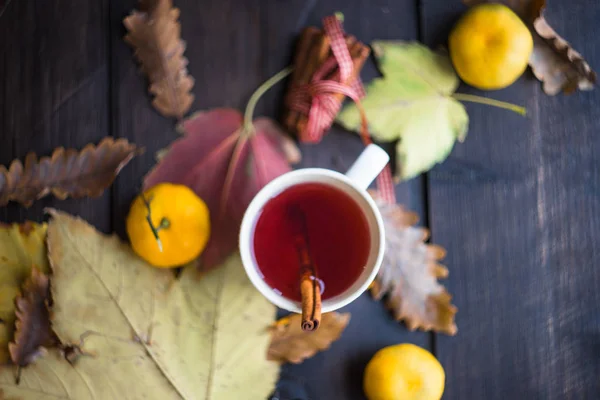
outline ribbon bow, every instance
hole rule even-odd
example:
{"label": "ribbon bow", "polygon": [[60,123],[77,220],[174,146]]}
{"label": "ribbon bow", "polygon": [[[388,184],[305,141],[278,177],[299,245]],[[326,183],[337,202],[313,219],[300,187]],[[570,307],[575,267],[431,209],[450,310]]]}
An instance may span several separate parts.
{"label": "ribbon bow", "polygon": [[[308,116],[306,129],[298,134],[301,142],[318,143],[332,124],[340,110],[343,100],[332,95],[340,93],[352,99],[356,104],[361,116],[361,137],[365,145],[372,143],[368,130],[368,125],[366,115],[360,101],[365,95],[362,83],[358,76],[351,81],[354,65],[344,38],[344,32],[339,19],[335,16],[328,16],[323,19],[323,29],[329,40],[333,56],[327,59],[323,64],[314,74],[310,83],[296,87],[290,97],[291,108]],[[396,201],[391,171],[389,163],[377,178],[377,187],[380,195],[386,202],[395,203]],[[324,78],[331,75],[329,79]]]}

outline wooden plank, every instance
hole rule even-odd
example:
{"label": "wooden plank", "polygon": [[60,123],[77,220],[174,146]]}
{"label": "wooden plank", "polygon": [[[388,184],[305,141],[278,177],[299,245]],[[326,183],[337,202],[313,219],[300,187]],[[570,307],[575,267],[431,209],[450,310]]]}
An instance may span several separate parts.
{"label": "wooden plank", "polygon": [[[33,151],[40,155],[48,155],[58,146],[81,148],[90,142],[96,143],[108,133],[107,5],[106,1],[81,1],[25,2],[8,0],[0,10],[0,163],[7,165],[14,158],[23,159],[27,152]],[[106,192],[102,197],[95,199],[69,200],[62,201],[49,197],[37,202],[29,210],[14,204],[0,208],[0,219],[6,221],[43,220],[43,207],[55,207],[81,216],[106,232],[110,227],[109,211],[110,195]]]}
{"label": "wooden plank", "polygon": [[[595,266],[599,253],[593,237],[599,226],[598,172],[600,164],[593,155],[600,147],[596,131],[598,127],[598,92],[551,98],[541,92],[539,83],[528,73],[514,85],[502,91],[484,93],[463,86],[461,91],[526,105],[530,115],[525,118],[503,111],[475,105],[467,105],[471,120],[469,134],[465,143],[456,147],[447,161],[429,174],[429,209],[433,240],[448,249],[447,262],[450,272],[447,285],[459,310],[457,315],[458,335],[452,338],[440,336],[437,343],[437,354],[447,373],[446,399],[566,399],[599,398],[597,344],[600,277]],[[597,66],[600,61],[594,50],[594,23],[600,11],[588,1],[573,9],[565,1],[549,4],[551,21],[556,21],[555,28],[572,31],[568,36]],[[445,43],[446,34],[455,19],[464,9],[460,4],[437,0],[422,0],[423,39],[430,45]]]}
{"label": "wooden plank", "polygon": [[[568,96],[549,97],[539,94],[539,141],[542,167],[538,169],[538,220],[542,230],[542,261],[548,280],[546,298],[550,305],[551,312],[542,328],[547,331],[548,340],[542,352],[544,357],[540,370],[548,378],[540,381],[551,390],[548,398],[563,399],[600,398],[600,359],[597,355],[600,342],[600,270],[598,266],[600,251],[597,236],[600,229],[600,91],[596,91]],[[546,15],[550,24],[580,51],[597,71],[600,67],[599,40],[596,27],[600,16],[600,6],[595,0],[578,1],[576,6],[566,1],[550,2]]]}
{"label": "wooden plank", "polygon": [[[440,335],[437,342],[437,354],[447,373],[445,397],[449,399],[473,398],[478,399],[546,398],[532,382],[536,375],[536,368],[540,363],[539,351],[542,347],[537,327],[542,326],[549,311],[539,284],[544,274],[541,266],[537,202],[537,169],[539,158],[539,146],[531,137],[540,131],[533,117],[524,118],[504,111],[468,104],[467,109],[470,116],[469,134],[464,144],[456,145],[448,160],[428,173],[430,222],[433,240],[448,249],[447,264],[450,274],[446,284],[459,310],[457,315],[458,335],[451,338]],[[424,1],[422,5],[423,35],[425,42],[432,46],[445,42],[445,28],[451,27],[455,16],[465,9],[458,2]],[[464,85],[459,92],[475,93],[526,105],[534,115],[537,102],[535,82],[522,79],[509,89],[491,93],[481,93]]]}
{"label": "wooden plank", "polygon": [[[357,300],[340,311],[352,313],[351,322],[340,340],[332,345],[330,349],[311,358],[298,365],[287,365],[283,367],[280,385],[282,399],[363,399],[362,382],[364,367],[376,351],[385,346],[405,342],[411,342],[430,349],[430,335],[425,333],[410,333],[404,326],[392,320],[382,304],[375,301],[365,294]],[[347,2],[330,0],[325,2],[310,2],[298,3],[303,6],[295,9],[287,2],[270,2],[262,11],[261,24],[268,34],[263,35],[262,53],[269,54],[267,67],[262,80],[274,73],[291,58],[291,48],[298,33],[307,25],[321,26],[321,18],[340,10],[344,15],[344,28],[367,44],[376,39],[415,39],[417,32],[417,23],[415,1],[386,1],[375,4],[370,1]],[[329,168],[342,172],[346,170],[364,147],[358,137],[335,126],[318,145],[301,145],[303,160],[301,167],[318,167]],[[421,182],[418,178],[397,187],[398,201],[420,213],[424,211]],[[262,104],[265,115],[272,115],[281,100],[282,91],[268,94]],[[361,75],[366,82],[379,74],[373,62],[368,61]]]}
{"label": "wooden plank", "polygon": [[[259,84],[290,63],[295,38],[306,24],[320,24],[321,18],[338,10],[344,12],[346,29],[366,42],[376,38],[383,39],[414,38],[416,34],[416,12],[414,1],[385,2],[374,6],[367,0],[348,5],[341,1],[307,2],[298,0],[282,2],[236,1],[204,1],[181,0],[174,2],[181,10],[182,34],[186,43],[190,74],[196,78],[194,111],[219,106],[244,107],[250,95]],[[365,295],[344,310],[352,313],[352,320],[343,338],[329,350],[300,365],[283,367],[283,396],[303,399],[301,391],[311,398],[329,398],[362,399],[362,369],[374,352],[385,345],[402,342],[412,342],[428,348],[430,335],[422,333],[409,333],[404,326],[391,320],[382,305]],[[172,122],[158,115],[151,107],[146,91],[146,80],[138,72],[130,50],[121,40],[124,33],[121,21],[135,5],[134,0],[122,1],[112,0],[111,5],[111,40],[114,59],[111,67],[114,131],[117,136],[126,137],[147,147],[146,154],[133,161],[133,165],[121,174],[115,185],[113,224],[123,235],[123,221],[131,200],[138,190],[141,179],[153,163],[153,154],[176,138]],[[362,149],[361,141],[352,134],[335,128],[318,146],[301,145],[304,157],[301,167],[316,166],[345,171]],[[267,93],[258,104],[255,115],[280,116],[284,84]],[[422,213],[421,182],[417,179],[398,188],[399,199],[410,208]],[[371,64],[362,75],[366,78],[375,76],[377,70]]]}

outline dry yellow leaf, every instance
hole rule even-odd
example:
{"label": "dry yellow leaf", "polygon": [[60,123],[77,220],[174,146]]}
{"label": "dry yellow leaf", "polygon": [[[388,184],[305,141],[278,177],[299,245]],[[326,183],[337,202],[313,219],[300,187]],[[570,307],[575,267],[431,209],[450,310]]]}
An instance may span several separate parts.
{"label": "dry yellow leaf", "polygon": [[53,327],[61,342],[79,347],[72,366],[54,351],[23,371],[20,385],[15,387],[12,372],[0,372],[0,387],[9,395],[30,399],[192,399],[217,400],[266,398],[273,389],[278,373],[278,366],[264,358],[269,338],[264,329],[274,317],[275,309],[251,284],[243,270],[239,256],[233,256],[223,265],[200,278],[193,266],[186,268],[177,280],[170,270],[153,268],[134,254],[130,247],[115,236],[104,236],[82,220],[57,211],[51,211],[53,216],[48,229],[49,257],[52,265]]}
{"label": "dry yellow leaf", "polygon": [[322,315],[321,322],[318,329],[314,331],[305,331],[301,329],[301,314],[295,314],[282,318],[271,326],[271,341],[267,355],[268,359],[282,363],[286,362],[295,363],[300,363],[305,359],[311,357],[318,352],[328,349],[334,341],[338,339],[348,324],[350,319],[350,313],[343,313],[331,312]]}
{"label": "dry yellow leaf", "polygon": [[5,364],[11,359],[8,350],[8,343],[12,339],[14,331],[15,311],[14,300],[19,293],[21,286],[30,275],[32,266],[37,266],[40,271],[45,272],[49,270],[45,241],[47,225],[29,222],[22,224],[0,225],[0,318],[3,322],[0,326],[0,363]]}
{"label": "dry yellow leaf", "polygon": [[21,400],[13,397],[5,397],[4,394],[3,390],[0,389],[0,400]]}

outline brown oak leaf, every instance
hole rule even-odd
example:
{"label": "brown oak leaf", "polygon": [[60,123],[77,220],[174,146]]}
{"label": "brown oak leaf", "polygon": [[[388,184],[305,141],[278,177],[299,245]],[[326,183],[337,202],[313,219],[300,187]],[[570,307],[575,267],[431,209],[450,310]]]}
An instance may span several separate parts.
{"label": "brown oak leaf", "polygon": [[597,75],[579,53],[548,24],[543,15],[546,0],[463,0],[464,4],[470,6],[482,3],[495,3],[499,2],[508,6],[518,14],[528,26],[532,34],[534,45],[533,51],[529,61],[530,66],[536,78],[542,82],[544,92],[549,95],[555,95],[562,91],[567,94],[579,90],[592,90],[597,80]]}
{"label": "brown oak leaf", "polygon": [[24,166],[20,160],[14,160],[8,169],[0,165],[0,206],[6,205],[10,201],[16,201],[28,207],[35,201],[51,193],[61,200],[70,197],[78,198],[87,196],[92,197],[100,196],[103,192],[113,181],[122,168],[136,155],[143,151],[124,139],[114,139],[106,136],[97,146],[89,144],[81,151],[60,147],[55,149],[51,157],[42,157],[39,161],[36,154],[30,153],[26,156]]}
{"label": "brown oak leaf", "polygon": [[533,28],[535,32],[534,39],[534,49],[529,63],[535,76],[543,83],[543,91],[549,95],[554,95],[562,91],[567,94],[580,90],[592,90],[597,80],[596,74],[583,58],[581,54],[572,48],[570,44],[554,31],[543,16],[544,6],[544,1],[537,1],[539,7],[534,12]]}
{"label": "brown oak leaf", "polygon": [[188,60],[184,57],[185,43],[181,38],[181,26],[178,20],[180,13],[179,9],[173,7],[172,0],[140,0],[139,5],[139,11],[135,10],[122,21],[129,33],[123,39],[135,49],[135,56],[141,64],[141,69],[150,81],[149,92],[155,96],[152,105],[164,116],[182,118],[191,107],[194,97],[190,92],[194,85],[194,79],[188,74],[187,69]]}
{"label": "brown oak leaf", "polygon": [[12,362],[19,367],[25,367],[44,354],[46,348],[54,346],[57,342],[51,328],[49,308],[50,304],[49,277],[34,267],[31,270],[31,275],[23,285],[21,294],[15,300],[16,316],[14,340],[8,346]]}
{"label": "brown oak leaf", "polygon": [[321,323],[318,330],[312,331],[303,331],[301,328],[301,314],[295,314],[281,319],[271,326],[271,341],[267,353],[267,359],[281,363],[289,362],[297,364],[319,352],[329,348],[331,344],[339,338],[349,322],[350,318],[350,313],[344,313],[330,312],[322,315]]}
{"label": "brown oak leaf", "polygon": [[457,329],[454,319],[457,309],[451,302],[451,296],[436,279],[448,277],[448,270],[437,262],[445,256],[445,250],[439,246],[424,243],[429,234],[426,229],[413,226],[418,221],[418,216],[396,204],[390,204],[383,201],[375,191],[370,191],[383,217],[386,239],[386,250],[381,268],[371,288],[372,295],[379,300],[386,297],[386,304],[392,311],[396,320],[403,320],[411,331],[419,328],[425,331],[432,330],[452,335],[456,335]]}

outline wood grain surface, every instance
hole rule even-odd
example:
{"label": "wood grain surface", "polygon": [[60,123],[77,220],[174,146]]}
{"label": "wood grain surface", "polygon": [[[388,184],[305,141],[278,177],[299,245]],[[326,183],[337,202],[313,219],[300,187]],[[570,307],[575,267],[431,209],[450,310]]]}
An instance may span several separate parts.
{"label": "wood grain surface", "polygon": [[[344,309],[353,315],[344,336],[328,350],[301,364],[284,366],[274,398],[282,400],[363,400],[362,372],[369,359],[380,347],[408,341],[433,351],[446,369],[446,400],[558,399],[600,399],[600,246],[596,237],[600,230],[600,96],[598,91],[547,97],[529,71],[516,84],[502,91],[481,92],[462,85],[459,92],[474,93],[527,106],[527,117],[479,105],[467,104],[471,127],[465,143],[456,145],[448,160],[425,175],[397,186],[398,201],[421,215],[421,223],[431,229],[434,241],[449,250],[445,262],[451,274],[444,282],[459,309],[457,316],[458,333],[455,337],[408,331],[366,294]],[[121,20],[136,6],[135,0],[22,1],[0,0],[0,164],[7,165],[14,157],[23,159],[30,150],[46,156],[57,146],[80,148],[107,135],[127,138],[147,150],[124,169],[112,187],[101,198],[59,201],[49,196],[26,209],[13,204],[0,209],[1,221],[44,220],[43,207],[51,206],[82,216],[104,232],[115,231],[124,237],[124,217],[158,151],[176,138],[175,121],[160,116],[151,106],[146,81],[122,37],[125,33]],[[465,7],[457,0],[177,0],[190,73],[195,79],[193,111],[222,106],[243,108],[254,88],[291,62],[296,37],[305,25],[319,25],[322,18],[336,11],[344,12],[346,29],[365,43],[375,39],[420,40],[433,47],[445,46],[448,32]],[[547,15],[551,25],[585,55],[592,67],[600,68],[600,40],[595,29],[600,16],[600,5],[592,0],[572,2],[557,0],[549,3]],[[335,126],[318,145],[301,145],[304,158],[300,167],[323,167],[345,172],[363,147],[358,137]],[[285,84],[277,86],[259,102],[255,116],[280,117]],[[371,59],[361,74],[365,82],[379,74]]]}
{"label": "wood grain surface", "polygon": [[[106,0],[73,2],[64,0],[50,2],[8,1],[0,10],[0,163],[5,165],[15,158],[23,159],[30,150],[41,156],[50,155],[56,146],[81,148],[90,142],[96,143],[109,133],[109,59],[107,41],[107,18],[108,4]],[[110,225],[110,192],[100,198],[92,199],[59,201],[50,197],[37,202],[28,210],[13,204],[0,209],[0,218],[5,221],[42,220],[44,207],[58,207],[85,218],[102,230],[108,232]]]}
{"label": "wood grain surface", "polygon": [[[470,121],[469,134],[464,144],[456,146],[448,160],[428,174],[429,201],[428,206],[433,240],[449,249],[447,263],[450,269],[448,287],[459,309],[457,316],[458,336],[451,338],[439,336],[436,354],[447,370],[446,399],[600,399],[600,359],[597,355],[600,342],[600,272],[597,265],[600,258],[600,246],[595,236],[600,227],[599,154],[600,150],[598,92],[580,93],[568,96],[547,97],[529,71],[516,84],[505,90],[483,93],[463,86],[459,91],[480,94],[525,105],[528,111],[527,117],[472,104],[467,105]],[[592,65],[600,66],[600,55],[593,22],[600,18],[600,8],[594,1],[583,1],[573,8],[568,2],[554,1],[549,4],[547,14],[550,23],[586,55]],[[448,28],[465,7],[457,2],[425,1],[422,8],[423,40],[432,46],[443,43]]]}

